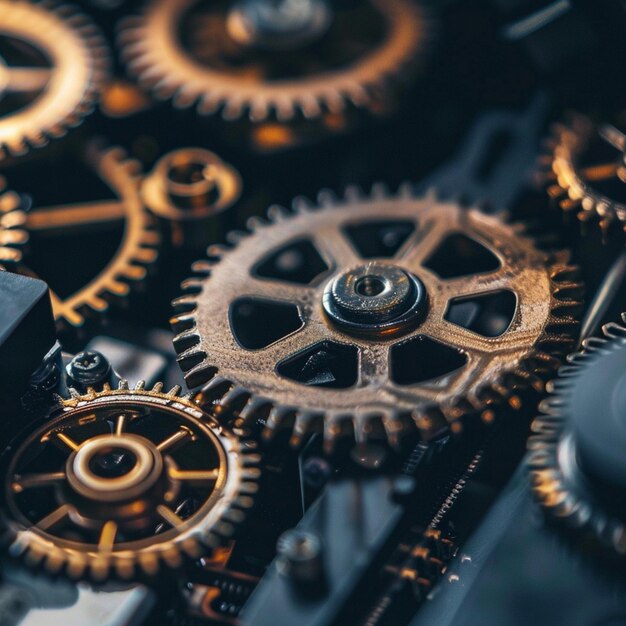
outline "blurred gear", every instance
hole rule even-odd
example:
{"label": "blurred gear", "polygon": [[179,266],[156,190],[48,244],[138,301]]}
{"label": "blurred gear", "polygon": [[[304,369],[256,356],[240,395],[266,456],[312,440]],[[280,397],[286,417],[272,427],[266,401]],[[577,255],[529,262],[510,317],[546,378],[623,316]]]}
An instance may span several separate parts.
{"label": "blurred gear", "polygon": [[67,6],[23,1],[0,0],[0,94],[2,101],[0,109],[0,149],[14,155],[22,155],[31,148],[45,145],[49,139],[63,136],[67,129],[78,125],[92,109],[107,72],[109,57],[105,43],[95,26],[86,16]]}
{"label": "blurred gear", "polygon": [[[100,149],[92,145],[86,150],[85,160],[101,180],[115,195],[115,199],[47,207],[37,207],[27,212],[14,194],[5,194],[0,211],[0,261],[10,269],[26,275],[34,276],[35,272],[27,266],[28,253],[24,254],[20,248],[34,236],[63,237],[74,231],[84,237],[106,225],[124,222],[121,238],[114,256],[92,280],[70,295],[64,296],[58,295],[54,284],[50,284],[54,314],[60,329],[83,327],[87,315],[105,313],[112,299],[128,296],[132,283],[137,283],[146,277],[147,267],[156,260],[160,238],[153,219],[143,207],[139,192],[138,176],[141,170],[138,162],[127,159],[123,150],[119,148]],[[89,264],[89,259],[74,259],[71,248],[64,247],[58,254],[67,255],[78,263]]]}
{"label": "blurred gear", "polygon": [[572,347],[581,287],[565,252],[550,254],[539,251],[519,226],[430,196],[417,199],[408,185],[394,198],[377,186],[371,197],[364,197],[355,189],[349,189],[343,201],[326,192],[319,194],[319,209],[301,198],[294,202],[294,213],[275,206],[269,213],[270,223],[255,218],[249,223],[253,234],[233,233],[234,248],[210,246],[207,260],[194,265],[200,276],[182,284],[188,293],[175,301],[175,345],[190,388],[209,382],[202,394],[217,403],[216,413],[233,414],[246,424],[264,419],[266,436],[283,425],[293,427],[293,443],[322,426],[328,444],[352,429],[358,441],[384,435],[393,443],[416,426],[423,436],[434,437],[450,425],[455,432],[461,430],[460,418],[469,413],[480,413],[484,421],[493,421],[495,407],[504,401],[514,408],[521,407],[520,390],[530,386],[542,389],[542,377],[559,363],[555,355]]}
{"label": "blurred gear", "polygon": [[106,385],[101,393],[93,390],[64,401],[42,426],[28,434],[12,454],[6,474],[5,496],[11,543],[9,550],[13,556],[22,556],[29,565],[40,566],[51,572],[62,571],[71,578],[87,577],[100,581],[112,576],[124,579],[156,574],[162,566],[180,567],[184,556],[197,558],[230,536],[252,502],[259,472],[253,446],[218,425],[191,399],[179,396],[180,387],[163,394],[160,383],[148,392],[140,382],[133,390],[124,380],[116,391]]}
{"label": "blurred gear", "polygon": [[120,38],[123,54],[132,73],[159,98],[172,100],[176,106],[187,107],[197,104],[200,114],[221,112],[226,119],[237,119],[247,114],[252,121],[259,122],[275,116],[282,121],[291,120],[299,114],[307,118],[317,118],[327,113],[343,113],[349,106],[375,109],[388,93],[391,81],[401,79],[425,47],[428,27],[423,10],[408,0],[369,0],[332,7],[322,0],[242,0],[234,2],[204,2],[196,0],[153,0],[140,17],[130,18],[122,28]]}
{"label": "blurred gear", "polygon": [[565,212],[575,212],[580,222],[597,221],[605,234],[613,224],[626,229],[626,134],[611,124],[597,124],[581,114],[571,114],[567,120],[552,127],[552,136],[547,143],[549,153],[543,157],[542,164],[545,168],[549,194]]}
{"label": "blurred gear", "polygon": [[182,148],[164,155],[155,165],[151,173],[144,178],[141,187],[141,194],[145,204],[164,224],[169,231],[172,244],[178,248],[186,243],[193,247],[205,247],[208,242],[218,240],[222,234],[217,218],[234,205],[241,196],[242,188],[242,181],[238,172],[231,166],[222,161],[215,153],[199,148]]}
{"label": "blurred gear", "polygon": [[622,324],[612,323],[603,326],[603,337],[588,338],[583,344],[583,350],[569,357],[568,364],[562,367],[557,378],[547,387],[552,394],[540,405],[544,414],[537,418],[533,426],[534,434],[529,441],[529,471],[535,497],[550,516],[572,528],[588,531],[620,555],[626,554],[626,458],[624,454],[626,407],[626,313]]}

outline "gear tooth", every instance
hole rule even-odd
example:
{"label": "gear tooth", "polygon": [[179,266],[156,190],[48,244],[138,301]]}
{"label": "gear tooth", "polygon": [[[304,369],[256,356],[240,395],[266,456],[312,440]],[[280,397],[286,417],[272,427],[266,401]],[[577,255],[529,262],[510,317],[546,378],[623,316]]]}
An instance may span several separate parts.
{"label": "gear tooth", "polygon": [[269,411],[272,405],[270,400],[261,396],[251,396],[245,406],[239,411],[239,420],[243,426],[251,425],[256,421],[258,421],[260,417]]}
{"label": "gear tooth", "polygon": [[215,373],[215,368],[208,365],[203,361],[189,368],[185,374],[185,379],[187,386],[193,389],[207,382]]}
{"label": "gear tooth", "polygon": [[194,311],[197,307],[197,300],[195,297],[188,295],[178,297],[172,301],[172,305],[177,313],[188,313]]}
{"label": "gear tooth", "polygon": [[242,408],[250,397],[250,392],[238,386],[233,386],[222,396],[214,410],[219,417],[222,411],[226,411],[229,413],[236,412],[238,408]]}
{"label": "gear tooth", "polygon": [[293,199],[292,204],[293,211],[297,214],[301,214],[312,211],[314,207],[313,203],[307,198],[303,196],[298,196]]}
{"label": "gear tooth", "polygon": [[135,391],[143,391],[145,388],[145,381],[143,380],[138,380],[135,386]]}
{"label": "gear tooth", "polygon": [[349,202],[354,202],[358,201],[363,198],[364,195],[362,189],[357,185],[350,185],[345,188],[344,196],[345,200]]}
{"label": "gear tooth", "polygon": [[201,401],[203,406],[207,406],[218,401],[233,387],[233,383],[221,376],[214,375],[212,379],[205,384],[200,391],[202,400]]}
{"label": "gear tooth", "polygon": [[162,392],[163,388],[163,382],[159,382],[161,381],[155,383],[152,389],[152,392],[156,394],[160,394]]}
{"label": "gear tooth", "polygon": [[199,344],[201,340],[195,329],[192,329],[181,332],[173,338],[174,346],[177,352],[181,355]]}
{"label": "gear tooth", "polygon": [[271,439],[276,431],[285,426],[285,422],[296,413],[291,407],[273,406],[270,411],[266,421],[263,433],[264,438]]}
{"label": "gear tooth", "polygon": [[252,216],[247,221],[247,227],[250,231],[255,232],[260,230],[264,228],[268,225],[268,222],[261,218],[257,216]]}
{"label": "gear tooth", "polygon": [[411,182],[407,181],[403,181],[400,185],[398,189],[398,197],[404,199],[409,199],[413,198],[415,194],[414,191],[414,186]]}
{"label": "gear tooth", "polygon": [[234,246],[239,244],[240,241],[249,235],[249,233],[239,230],[233,230],[228,233],[226,237],[228,243]]}
{"label": "gear tooth", "polygon": [[195,317],[193,313],[183,313],[170,317],[170,325],[175,333],[180,334],[195,329]]}
{"label": "gear tooth", "polygon": [[268,208],[267,213],[269,220],[273,223],[277,223],[285,220],[289,218],[291,214],[285,207],[278,205],[273,205]]}
{"label": "gear tooth", "polygon": [[197,349],[197,345],[190,348],[180,353],[177,358],[177,361],[183,371],[189,371],[191,370],[203,362],[207,355],[204,351]]}
{"label": "gear tooth", "polygon": [[121,379],[118,384],[118,389],[121,390],[128,390],[129,388],[129,384],[127,380],[125,379]]}
{"label": "gear tooth", "polygon": [[381,200],[389,197],[390,193],[389,189],[386,184],[381,182],[377,182],[372,185],[371,194],[372,198]]}
{"label": "gear tooth", "polygon": [[318,194],[318,201],[319,205],[326,208],[335,206],[338,204],[338,200],[335,194],[332,190],[328,189],[322,189]]}
{"label": "gear tooth", "polygon": [[292,435],[289,442],[291,447],[296,449],[300,447],[310,434],[321,431],[322,427],[322,416],[312,411],[299,411],[296,415]]}
{"label": "gear tooth", "polygon": [[203,286],[203,282],[201,280],[194,278],[190,278],[185,280],[181,283],[181,289],[187,294],[199,294],[202,290]]}
{"label": "gear tooth", "polygon": [[220,259],[227,253],[231,250],[231,247],[223,244],[213,244],[207,248],[207,255],[212,258]]}

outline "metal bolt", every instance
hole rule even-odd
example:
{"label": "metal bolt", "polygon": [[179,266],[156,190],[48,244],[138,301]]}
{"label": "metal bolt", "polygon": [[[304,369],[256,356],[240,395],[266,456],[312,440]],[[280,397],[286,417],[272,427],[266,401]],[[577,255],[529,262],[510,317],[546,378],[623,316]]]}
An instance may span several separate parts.
{"label": "metal bolt", "polygon": [[288,576],[297,583],[311,583],[320,582],[323,578],[323,549],[321,540],[318,535],[310,531],[297,529],[292,529],[282,534],[277,543],[277,549],[279,556],[279,568],[282,574]]}
{"label": "metal bolt", "polygon": [[111,367],[109,362],[100,352],[94,351],[83,351],[74,356],[66,368],[66,372],[72,383],[80,389],[84,389],[101,385],[109,381],[111,373]]}
{"label": "metal bolt", "polygon": [[324,459],[320,457],[310,457],[305,462],[303,466],[303,480],[306,485],[314,489],[319,489],[324,486],[330,477],[332,472],[330,464]]}

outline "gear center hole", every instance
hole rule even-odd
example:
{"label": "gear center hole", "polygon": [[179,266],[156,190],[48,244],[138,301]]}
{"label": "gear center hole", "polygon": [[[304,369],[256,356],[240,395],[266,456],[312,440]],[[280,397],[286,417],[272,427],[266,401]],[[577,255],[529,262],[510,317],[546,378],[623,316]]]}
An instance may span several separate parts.
{"label": "gear center hole", "polygon": [[374,297],[380,295],[385,289],[385,281],[380,277],[373,275],[366,275],[357,280],[355,287],[356,293],[362,296],[369,297]]}
{"label": "gear center hole", "polygon": [[137,465],[137,456],[131,451],[122,447],[109,447],[101,450],[90,459],[89,468],[93,474],[101,478],[109,479],[118,478],[126,475]]}

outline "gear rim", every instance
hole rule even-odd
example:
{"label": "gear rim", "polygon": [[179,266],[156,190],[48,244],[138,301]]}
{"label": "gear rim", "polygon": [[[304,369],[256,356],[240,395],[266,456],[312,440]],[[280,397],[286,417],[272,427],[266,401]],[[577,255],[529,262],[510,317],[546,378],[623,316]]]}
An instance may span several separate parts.
{"label": "gear rim", "polygon": [[583,343],[583,349],[567,357],[567,363],[559,371],[559,376],[548,385],[549,396],[542,401],[540,408],[542,414],[535,419],[532,427],[533,433],[528,442],[527,474],[534,499],[551,520],[576,531],[588,534],[622,558],[626,555],[626,521],[608,510],[605,504],[598,498],[578,467],[573,434],[566,429],[568,421],[566,395],[588,364],[626,346],[626,314],[622,314],[622,323],[613,322],[602,326],[602,336],[588,338]]}
{"label": "gear rim", "polygon": [[[301,198],[295,201],[293,212],[274,206],[269,212],[269,223],[255,218],[250,223],[251,233],[232,233],[231,242],[234,247],[213,246],[208,249],[209,261],[195,263],[194,268],[198,276],[183,282],[183,288],[187,293],[173,302],[178,313],[172,320],[175,331],[179,332],[174,341],[189,387],[204,385],[203,394],[215,404],[216,413],[230,420],[233,416],[241,423],[250,424],[269,408],[269,415],[265,421],[264,434],[269,435],[287,424],[293,431],[292,443],[298,444],[309,431],[323,429],[327,445],[332,447],[337,439],[346,434],[346,429],[359,440],[370,436],[381,425],[388,440],[395,445],[406,431],[417,429],[423,437],[431,438],[448,427],[457,433],[461,428],[459,418],[468,413],[479,413],[486,422],[493,421],[495,407],[505,402],[513,408],[520,408],[517,391],[527,388],[543,389],[543,380],[559,363],[557,356],[572,344],[576,321],[573,315],[580,305],[577,298],[582,288],[576,281],[576,269],[568,264],[568,255],[564,252],[551,254],[533,250],[543,261],[550,261],[550,269],[543,269],[550,294],[550,314],[546,316],[533,348],[526,351],[511,367],[503,368],[499,375],[491,378],[470,394],[460,394],[446,403],[423,403],[420,408],[411,403],[409,410],[404,412],[372,406],[364,398],[360,404],[327,410],[325,404],[302,407],[302,402],[286,402],[284,393],[277,398],[252,387],[230,370],[225,372],[219,363],[209,357],[211,350],[201,327],[206,321],[200,303],[205,288],[209,290],[221,263],[257,234],[272,242],[272,229],[304,219],[313,219],[334,214],[349,206],[359,206],[361,216],[369,207],[368,217],[379,217],[381,210],[386,217],[393,206],[409,206],[411,215],[417,206],[447,206],[438,202],[433,194],[425,198],[416,198],[409,185],[402,187],[397,197],[391,197],[382,186],[375,187],[371,196],[366,197],[356,188],[348,188],[345,199],[338,200],[329,192],[320,193],[318,208]],[[522,237],[519,226],[506,226],[511,236]],[[494,220],[480,212],[469,212],[483,220]],[[461,212],[466,211],[457,205],[448,205]],[[525,238],[525,245],[532,247],[529,239]]]}
{"label": "gear rim", "polygon": [[[162,383],[157,383],[152,390],[146,390],[141,381],[131,390],[126,381],[121,381],[118,389],[113,390],[107,385],[100,392],[90,389],[86,395],[74,394],[71,399],[61,401],[60,406],[36,432],[39,433],[87,411],[124,406],[158,408],[164,412],[183,416],[201,432],[210,433],[214,443],[219,442],[220,459],[227,464],[226,474],[217,479],[221,484],[218,491],[217,483],[209,498],[179,526],[143,539],[124,543],[121,550],[100,551],[94,544],[60,538],[38,529],[26,518],[20,520],[21,513],[15,514],[15,505],[12,500],[14,472],[8,471],[5,492],[8,509],[4,522],[9,554],[22,560],[31,567],[41,568],[53,575],[60,572],[73,579],[86,579],[100,582],[112,578],[131,580],[154,577],[162,568],[177,568],[187,559],[206,554],[229,538],[252,504],[260,471],[258,465],[260,458],[253,443],[220,426],[193,399],[179,396],[180,388],[175,387],[167,393],[162,392]],[[30,435],[22,444],[9,463],[9,469],[15,468],[20,454],[33,441]],[[80,518],[82,514],[79,509],[74,513]],[[94,439],[87,438],[87,444]]]}
{"label": "gear rim", "polygon": [[[127,158],[125,151],[120,147],[101,148],[91,143],[85,151],[86,159],[98,175],[116,195],[124,217],[124,231],[119,245],[112,259],[91,281],[66,298],[53,297],[52,301],[55,320],[60,331],[81,329],[88,317],[101,315],[107,310],[110,302],[127,297],[132,287],[146,278],[149,269],[156,261],[161,240],[156,221],[145,208],[141,199],[139,186],[141,167],[138,161]],[[23,266],[23,249],[29,240],[28,227],[29,213],[23,209],[17,195],[5,190],[0,205],[0,264],[5,264],[8,269],[28,274],[30,270]]]}
{"label": "gear rim", "polygon": [[200,114],[211,114],[221,109],[223,117],[230,120],[241,118],[247,111],[252,122],[260,122],[270,119],[273,111],[280,121],[290,121],[300,112],[308,119],[321,117],[325,106],[331,112],[342,112],[348,103],[360,108],[372,106],[375,99],[371,90],[380,89],[393,79],[397,79],[413,64],[421,52],[427,38],[426,19],[418,6],[401,0],[372,0],[378,10],[388,17],[394,33],[382,47],[352,69],[342,72],[328,72],[313,80],[293,81],[279,81],[275,85],[261,84],[245,85],[237,78],[229,80],[227,74],[193,62],[180,46],[178,38],[169,30],[172,24],[178,26],[181,16],[198,0],[158,0],[149,5],[142,15],[126,20],[120,29],[119,42],[130,72],[136,76],[141,84],[163,100],[172,99],[176,107],[186,108],[196,105]]}
{"label": "gear rim", "polygon": [[0,150],[19,157],[31,148],[44,146],[50,138],[62,137],[68,129],[79,125],[83,118],[92,112],[109,70],[109,53],[104,39],[90,19],[72,6],[53,2],[26,3],[3,0],[0,4],[0,32],[10,37],[25,40],[39,51],[44,51],[51,62],[49,81],[35,100],[20,110],[8,114],[0,120]]}

